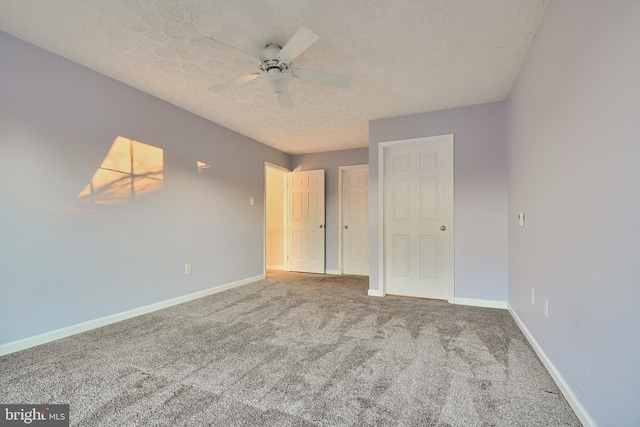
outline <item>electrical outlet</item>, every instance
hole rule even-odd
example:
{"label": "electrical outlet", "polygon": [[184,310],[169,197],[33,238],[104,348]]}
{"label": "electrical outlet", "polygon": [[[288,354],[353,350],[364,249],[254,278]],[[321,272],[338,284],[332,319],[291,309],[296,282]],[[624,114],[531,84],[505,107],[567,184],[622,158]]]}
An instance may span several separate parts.
{"label": "electrical outlet", "polygon": [[530,296],[531,304],[535,304],[535,290],[532,286]]}
{"label": "electrical outlet", "polygon": [[250,198],[249,202],[252,207],[255,203],[255,201],[254,197],[250,197]]}
{"label": "electrical outlet", "polygon": [[549,317],[548,310],[548,300],[545,299],[544,302],[544,315],[547,319]]}
{"label": "electrical outlet", "polygon": [[187,275],[191,274],[192,272],[192,265],[190,264],[185,264],[184,274]]}

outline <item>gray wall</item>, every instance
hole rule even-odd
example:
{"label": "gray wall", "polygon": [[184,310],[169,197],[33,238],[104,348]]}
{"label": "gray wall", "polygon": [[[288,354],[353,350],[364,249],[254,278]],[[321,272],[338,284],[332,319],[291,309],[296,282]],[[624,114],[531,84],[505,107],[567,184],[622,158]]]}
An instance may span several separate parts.
{"label": "gray wall", "polygon": [[[289,168],[289,156],[10,36],[0,33],[0,248],[0,344],[262,274],[264,254],[263,235],[264,160]],[[164,149],[164,188],[120,206],[100,206],[82,203],[77,197],[97,169],[117,136],[124,136]],[[194,163],[199,160],[214,166],[206,173],[198,174]],[[193,263],[193,275],[184,276],[184,263]],[[249,206],[249,197],[255,197],[255,206]]]}
{"label": "gray wall", "polygon": [[501,102],[414,115],[371,121],[369,138],[370,184],[370,289],[378,290],[380,285],[378,251],[379,230],[378,191],[378,151],[380,142],[446,134],[454,134],[455,273],[455,296],[459,298],[469,298],[507,301],[507,235],[506,220],[507,198],[506,167],[506,104]]}
{"label": "gray wall", "polygon": [[[590,414],[600,426],[640,426],[640,371],[638,364],[640,349],[640,268],[639,255],[640,179],[640,56],[637,49],[640,36],[640,1],[565,0],[551,3],[508,102],[509,138],[509,302]],[[518,227],[516,216],[519,210],[525,210],[526,227]],[[544,317],[541,302],[549,300],[549,318]],[[530,304],[530,287],[536,288],[537,302]]]}
{"label": "gray wall", "polygon": [[325,169],[325,186],[326,244],[325,248],[326,252],[326,270],[338,270],[338,251],[340,230],[338,229],[339,225],[339,213],[338,209],[339,187],[339,166],[343,166],[365,164],[369,163],[367,148],[324,152],[311,154],[295,155],[291,157],[291,166],[292,170],[306,170]]}

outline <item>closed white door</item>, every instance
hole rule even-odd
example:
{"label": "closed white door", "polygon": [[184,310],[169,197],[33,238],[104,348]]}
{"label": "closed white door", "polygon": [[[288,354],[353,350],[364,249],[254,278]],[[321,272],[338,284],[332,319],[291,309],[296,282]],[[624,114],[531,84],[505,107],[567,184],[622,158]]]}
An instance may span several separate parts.
{"label": "closed white door", "polygon": [[452,135],[411,140],[410,145],[392,145],[384,151],[384,220],[385,292],[391,294],[440,299],[450,299],[452,290],[451,255],[452,242],[451,199],[452,173]]}
{"label": "closed white door", "polygon": [[315,170],[313,171],[304,171],[292,172],[288,174],[288,187],[289,209],[288,217],[289,241],[288,270],[295,271],[317,273],[325,273],[325,204],[324,181],[324,170]]}
{"label": "closed white door", "polygon": [[342,176],[342,270],[343,274],[362,275],[369,275],[368,208],[368,167],[364,166],[356,168],[345,168],[341,170]]}

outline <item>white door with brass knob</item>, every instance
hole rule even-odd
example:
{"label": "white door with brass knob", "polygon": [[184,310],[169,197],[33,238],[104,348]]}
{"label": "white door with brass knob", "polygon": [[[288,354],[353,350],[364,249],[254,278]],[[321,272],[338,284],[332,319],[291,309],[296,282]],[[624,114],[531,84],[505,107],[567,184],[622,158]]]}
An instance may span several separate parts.
{"label": "white door with brass knob", "polygon": [[315,170],[311,171],[299,171],[288,173],[288,180],[288,270],[295,271],[317,273],[325,273],[325,207],[324,170]]}
{"label": "white door with brass knob", "polygon": [[369,170],[367,165],[355,165],[340,167],[341,199],[341,220],[342,228],[340,253],[341,257],[341,270],[342,274],[363,275],[369,275],[368,196],[368,182]]}
{"label": "white door with brass knob", "polygon": [[383,283],[385,293],[448,300],[453,299],[452,249],[452,190],[453,180],[452,170],[453,135],[444,135],[390,143],[383,149],[384,175],[384,241],[384,270]]}

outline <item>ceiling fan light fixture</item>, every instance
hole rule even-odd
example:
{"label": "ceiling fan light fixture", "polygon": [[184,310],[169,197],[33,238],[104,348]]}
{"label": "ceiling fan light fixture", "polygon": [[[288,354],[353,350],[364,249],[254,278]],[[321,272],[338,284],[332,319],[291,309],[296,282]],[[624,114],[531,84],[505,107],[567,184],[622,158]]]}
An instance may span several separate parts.
{"label": "ceiling fan light fixture", "polygon": [[264,85],[270,93],[277,96],[278,93],[282,94],[283,93],[288,92],[288,85],[292,77],[291,73],[280,73],[276,72],[274,73],[259,75],[258,82]]}

